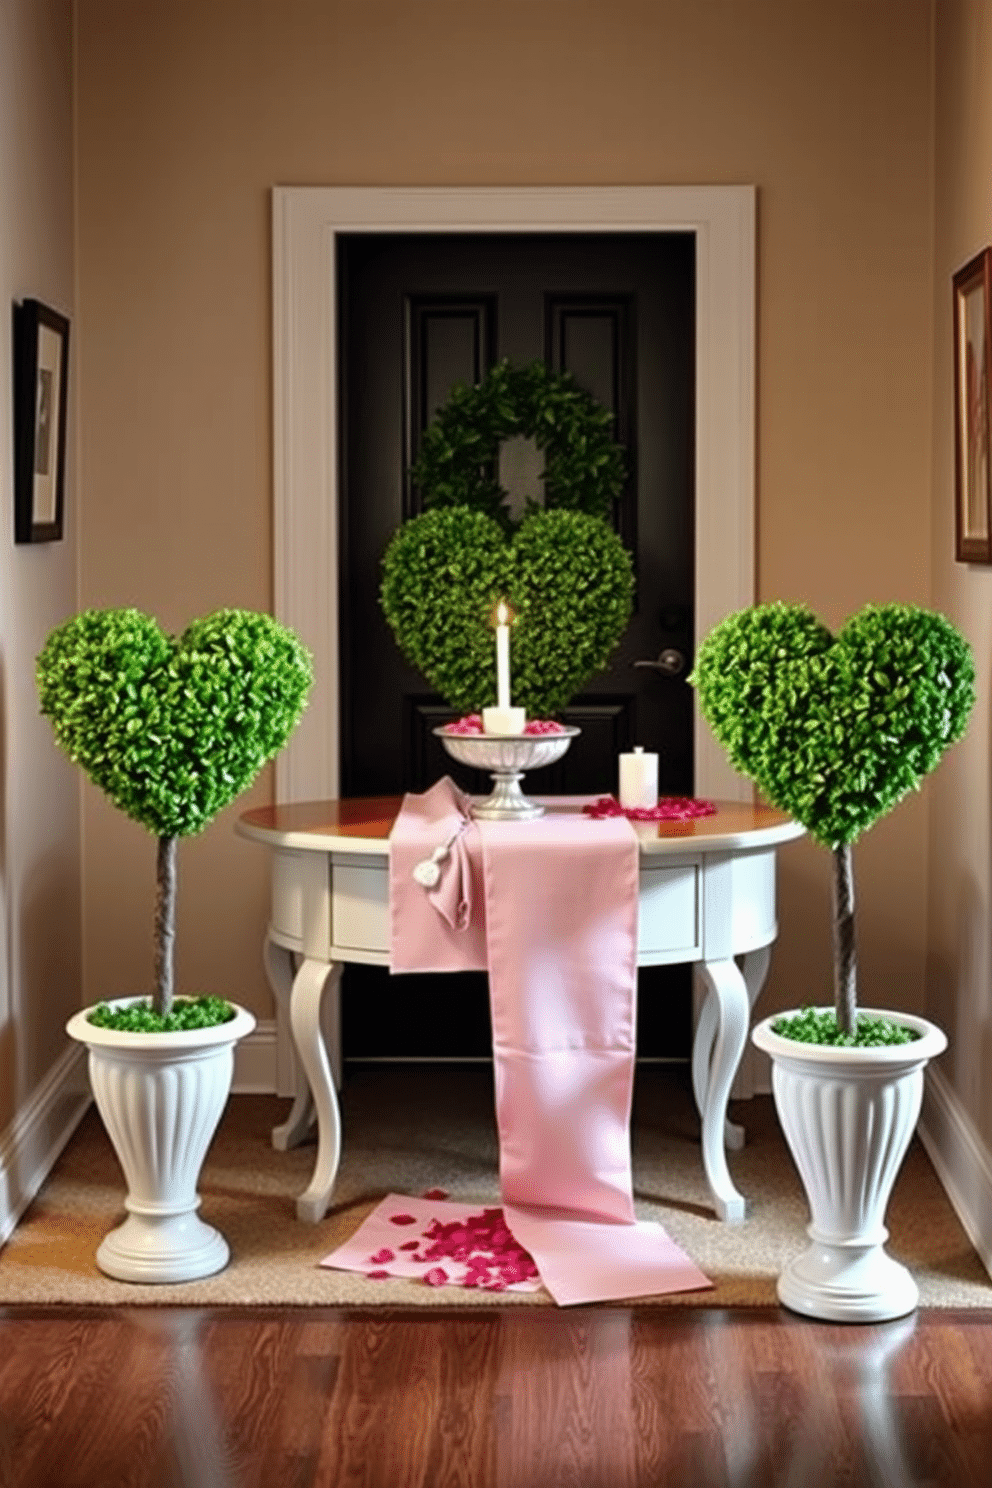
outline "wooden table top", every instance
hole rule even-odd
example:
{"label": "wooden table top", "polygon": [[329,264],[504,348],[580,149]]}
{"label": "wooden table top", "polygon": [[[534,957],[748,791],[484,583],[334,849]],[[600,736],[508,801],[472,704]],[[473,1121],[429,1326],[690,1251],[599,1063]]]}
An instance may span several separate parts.
{"label": "wooden table top", "polygon": [[[275,846],[308,850],[383,852],[403,797],[391,796],[334,799],[263,806],[244,812],[235,826],[240,835]],[[684,821],[632,822],[644,851],[650,853],[774,845],[801,836],[805,830],[782,811],[760,804],[717,801],[715,814]],[[579,813],[588,797],[543,797],[535,795],[530,798],[542,802],[549,812]]]}

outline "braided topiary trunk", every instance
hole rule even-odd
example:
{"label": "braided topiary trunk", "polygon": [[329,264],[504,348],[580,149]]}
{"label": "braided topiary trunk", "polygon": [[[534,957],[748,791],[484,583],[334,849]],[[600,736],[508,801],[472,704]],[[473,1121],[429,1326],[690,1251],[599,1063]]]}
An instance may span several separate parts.
{"label": "braided topiary trunk", "polygon": [[838,1025],[845,1034],[854,1034],[857,1020],[857,961],[855,931],[855,896],[852,849],[848,842],[833,847],[833,934],[835,993],[835,1013]]}
{"label": "braided topiary trunk", "polygon": [[154,924],[154,970],[155,984],[152,1007],[164,1018],[171,1012],[174,996],[174,956],[178,837],[172,835],[158,837],[155,913]]}

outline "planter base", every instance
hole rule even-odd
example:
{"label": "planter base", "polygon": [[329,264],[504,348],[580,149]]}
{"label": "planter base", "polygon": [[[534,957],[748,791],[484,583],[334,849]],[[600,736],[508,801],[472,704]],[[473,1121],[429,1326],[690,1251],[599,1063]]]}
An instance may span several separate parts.
{"label": "planter base", "polygon": [[784,1268],[778,1280],[777,1293],[782,1304],[793,1311],[826,1321],[864,1323],[891,1320],[912,1312],[918,1304],[918,1288],[907,1269],[888,1255],[880,1244],[868,1246],[834,1245],[814,1240],[811,1245]]}
{"label": "planter base", "polygon": [[157,1284],[196,1280],[216,1273],[226,1266],[230,1257],[229,1247],[223,1236],[193,1213],[178,1215],[146,1215],[132,1212],[121,1225],[106,1235],[96,1253],[97,1264],[105,1274],[121,1281]]}

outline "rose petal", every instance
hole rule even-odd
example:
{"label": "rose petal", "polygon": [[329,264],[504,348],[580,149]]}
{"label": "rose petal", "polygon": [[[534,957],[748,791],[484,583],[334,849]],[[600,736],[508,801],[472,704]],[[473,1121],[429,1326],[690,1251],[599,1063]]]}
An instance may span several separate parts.
{"label": "rose petal", "polygon": [[397,1225],[408,1225],[416,1223],[415,1216],[405,1213],[398,1213],[390,1216],[390,1222]]}
{"label": "rose petal", "polygon": [[564,726],[552,720],[528,720],[525,725],[524,734],[529,735],[552,735],[564,732]]}
{"label": "rose petal", "polygon": [[412,1251],[417,1249],[420,1243],[419,1240],[411,1240],[400,1244],[398,1248],[402,1251]]}
{"label": "rose petal", "polygon": [[717,808],[714,802],[709,800],[683,797],[661,797],[653,808],[623,808],[614,797],[604,796],[583,806],[583,813],[594,819],[625,816],[631,819],[644,821],[659,820],[682,821],[715,814]]}
{"label": "rose petal", "polygon": [[430,1286],[441,1286],[447,1284],[448,1278],[446,1271],[440,1267],[435,1267],[425,1273],[423,1280]]}
{"label": "rose petal", "polygon": [[442,1188],[431,1188],[424,1192],[423,1198],[427,1200],[444,1201],[449,1198],[448,1192]]}
{"label": "rose petal", "polygon": [[377,1269],[366,1273],[366,1278],[374,1280],[386,1279],[390,1279],[391,1274],[388,1270]]}
{"label": "rose petal", "polygon": [[369,1257],[370,1262],[375,1265],[384,1265],[394,1260],[395,1256],[394,1252],[387,1247],[383,1247]]}

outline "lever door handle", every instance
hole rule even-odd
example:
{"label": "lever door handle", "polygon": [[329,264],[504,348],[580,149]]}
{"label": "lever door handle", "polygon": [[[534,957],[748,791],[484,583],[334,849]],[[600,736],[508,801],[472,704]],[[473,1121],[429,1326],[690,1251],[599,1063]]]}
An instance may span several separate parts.
{"label": "lever door handle", "polygon": [[660,653],[657,659],[651,660],[644,659],[633,661],[632,666],[636,668],[648,668],[656,670],[666,676],[675,677],[681,675],[686,667],[686,659],[684,654],[676,648],[665,648]]}

